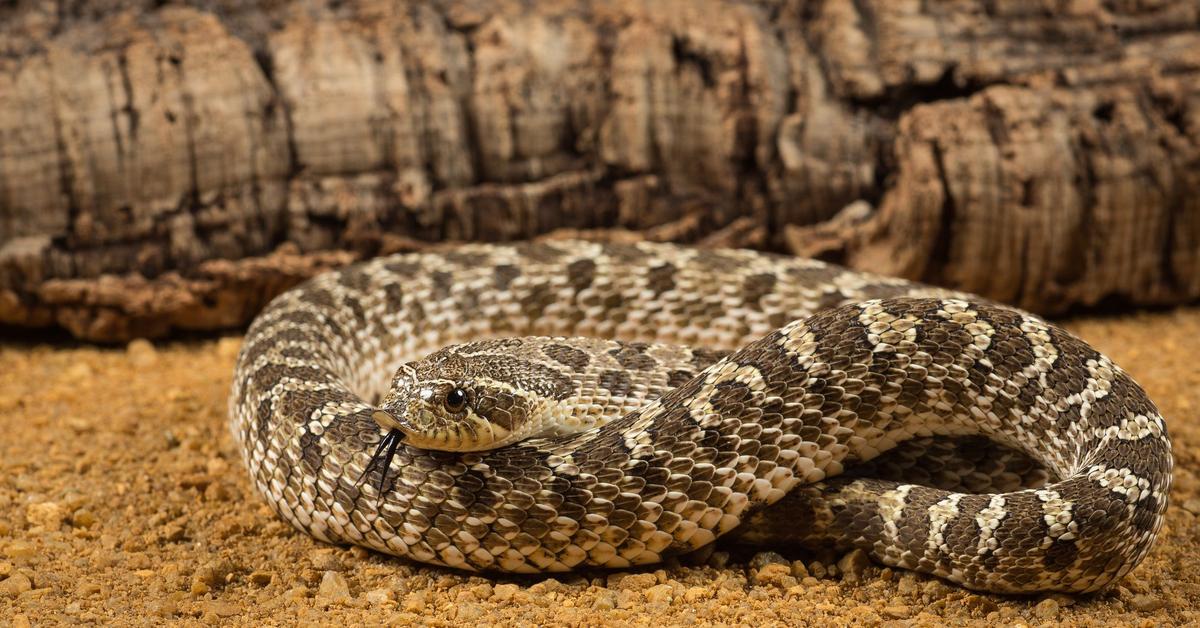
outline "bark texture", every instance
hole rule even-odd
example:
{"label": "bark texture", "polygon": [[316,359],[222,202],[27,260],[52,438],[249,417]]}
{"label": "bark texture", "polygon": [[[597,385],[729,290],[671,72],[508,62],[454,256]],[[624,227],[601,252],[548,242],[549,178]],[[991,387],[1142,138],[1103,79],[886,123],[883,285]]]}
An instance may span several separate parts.
{"label": "bark texture", "polygon": [[80,338],[108,340],[241,325],[271,296],[325,267],[445,240],[506,240],[555,233],[661,239],[792,251],[874,271],[945,284],[1049,314],[1109,302],[1144,305],[1180,303],[1200,297],[1200,7],[1195,1],[906,1],[566,0],[559,2],[432,0],[423,2],[201,1],[173,4],[127,0],[45,3],[29,0],[0,8],[0,324],[65,327]]}

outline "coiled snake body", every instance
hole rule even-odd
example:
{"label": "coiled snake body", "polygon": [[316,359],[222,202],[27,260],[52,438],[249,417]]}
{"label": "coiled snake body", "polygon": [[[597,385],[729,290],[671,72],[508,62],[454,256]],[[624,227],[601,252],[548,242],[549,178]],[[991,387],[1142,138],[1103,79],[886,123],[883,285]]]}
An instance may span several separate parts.
{"label": "coiled snake body", "polygon": [[[557,241],[509,246],[469,244],[449,251],[382,258],[323,275],[275,299],[252,324],[238,359],[231,396],[231,426],[256,487],[281,517],[315,537],[460,569],[529,572],[645,564],[702,547],[735,528],[747,540],[861,547],[884,564],[935,574],[971,588],[998,592],[1095,591],[1120,578],[1146,556],[1162,524],[1173,464],[1164,420],[1136,383],[1111,361],[1075,337],[1031,315],[945,291],[804,260],[743,251],[703,251],[662,244],[623,245]],[[374,455],[386,434],[373,417],[397,367],[451,343],[530,335],[603,337],[624,340],[611,355],[619,362],[590,384],[606,396],[632,399],[636,372],[657,362],[645,342],[695,346],[693,366],[673,367],[664,395],[646,394],[623,418],[578,434],[528,440],[474,453],[435,452],[392,438],[384,463]],[[577,356],[547,347],[545,357],[563,369],[582,368]]]}

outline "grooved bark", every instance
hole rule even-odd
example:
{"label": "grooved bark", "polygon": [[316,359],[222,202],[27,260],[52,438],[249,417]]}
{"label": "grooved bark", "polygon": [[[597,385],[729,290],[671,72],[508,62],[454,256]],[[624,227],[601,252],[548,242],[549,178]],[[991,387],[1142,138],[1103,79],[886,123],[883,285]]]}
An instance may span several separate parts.
{"label": "grooved bark", "polygon": [[1200,12],[1195,2],[1117,3],[932,3],[736,0],[489,2],[465,0],[244,3],[200,0],[162,8],[149,1],[113,0],[102,3],[21,3],[0,9],[0,323],[28,326],[61,325],[82,338],[109,340],[242,324],[273,294],[323,267],[443,240],[509,240],[561,230],[607,237],[626,229],[641,237],[784,250],[961,288],[1049,314],[1111,300],[1140,305],[1179,303],[1200,297],[1200,292]]}

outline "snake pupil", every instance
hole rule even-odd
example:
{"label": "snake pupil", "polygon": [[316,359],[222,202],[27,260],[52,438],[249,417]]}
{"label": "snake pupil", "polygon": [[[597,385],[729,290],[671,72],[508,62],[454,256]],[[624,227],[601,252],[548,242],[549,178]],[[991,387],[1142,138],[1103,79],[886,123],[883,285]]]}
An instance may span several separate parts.
{"label": "snake pupil", "polygon": [[448,410],[455,412],[459,411],[466,405],[467,392],[460,388],[454,388],[446,395],[445,404]]}

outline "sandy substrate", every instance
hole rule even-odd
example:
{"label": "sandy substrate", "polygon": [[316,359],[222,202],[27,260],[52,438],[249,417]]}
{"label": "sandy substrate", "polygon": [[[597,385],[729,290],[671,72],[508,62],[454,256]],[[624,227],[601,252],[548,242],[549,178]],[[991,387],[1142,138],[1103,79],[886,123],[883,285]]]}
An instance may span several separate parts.
{"label": "sandy substrate", "polygon": [[119,350],[7,341],[0,354],[0,625],[183,621],[200,623],[289,625],[301,622],[560,624],[608,623],[673,625],[714,622],[755,626],[807,623],[820,625],[1075,624],[1163,625],[1200,622],[1200,397],[1200,308],[1118,318],[1071,321],[1067,326],[1108,354],[1135,376],[1167,416],[1175,443],[1176,469],[1167,524],[1151,556],[1115,589],[1083,600],[1059,595],[1019,599],[974,594],[933,579],[871,566],[860,559],[792,554],[753,557],[755,552],[723,547],[709,557],[675,562],[656,570],[615,573],[595,571],[560,578],[496,579],[425,567],[356,549],[329,547],[295,531],[277,519],[250,488],[225,423],[226,400],[238,337],[154,346],[141,340]]}

